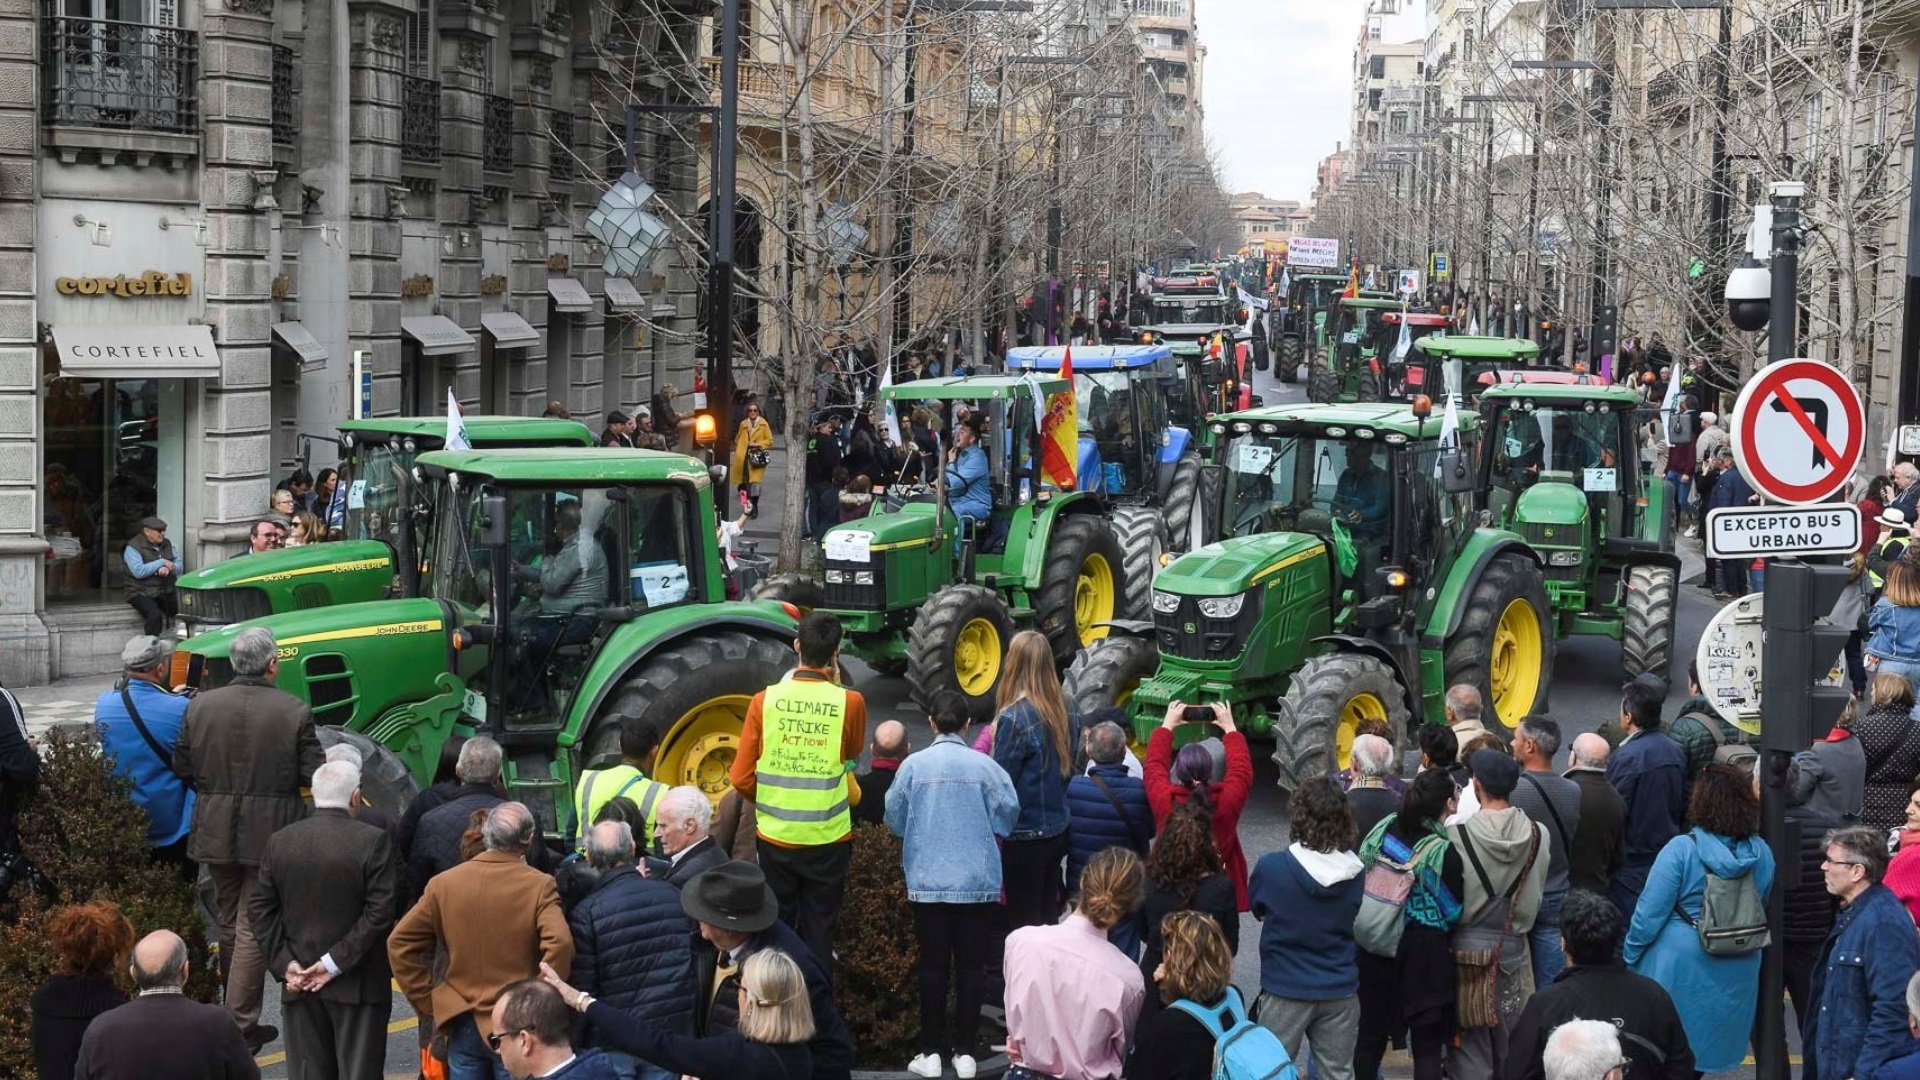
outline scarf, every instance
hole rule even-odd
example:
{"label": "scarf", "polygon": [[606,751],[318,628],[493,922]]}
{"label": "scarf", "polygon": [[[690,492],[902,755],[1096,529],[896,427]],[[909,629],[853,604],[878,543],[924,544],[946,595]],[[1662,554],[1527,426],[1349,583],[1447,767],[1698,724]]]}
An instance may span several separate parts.
{"label": "scarf", "polygon": [[[1426,835],[1417,839],[1413,847],[1412,867],[1416,884],[1408,897],[1404,910],[1408,921],[1440,930],[1450,930],[1460,918],[1462,904],[1444,883],[1443,866],[1449,842],[1446,831],[1439,822],[1428,821]],[[1358,853],[1363,865],[1371,867],[1381,851],[1389,828],[1397,819],[1397,815],[1389,815],[1376,825],[1362,844]],[[1439,842],[1425,842],[1434,838]]]}

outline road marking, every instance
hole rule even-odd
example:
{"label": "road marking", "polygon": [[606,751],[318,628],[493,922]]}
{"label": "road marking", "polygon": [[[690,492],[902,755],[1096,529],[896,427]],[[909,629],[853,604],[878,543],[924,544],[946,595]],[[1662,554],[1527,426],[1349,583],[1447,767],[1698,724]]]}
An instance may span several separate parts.
{"label": "road marking", "polygon": [[[410,1017],[400,1020],[391,1022],[387,1028],[389,1035],[397,1034],[401,1032],[418,1028],[418,1017]],[[264,1068],[283,1063],[287,1060],[285,1051],[282,1051],[256,1057],[255,1062],[258,1067]]]}

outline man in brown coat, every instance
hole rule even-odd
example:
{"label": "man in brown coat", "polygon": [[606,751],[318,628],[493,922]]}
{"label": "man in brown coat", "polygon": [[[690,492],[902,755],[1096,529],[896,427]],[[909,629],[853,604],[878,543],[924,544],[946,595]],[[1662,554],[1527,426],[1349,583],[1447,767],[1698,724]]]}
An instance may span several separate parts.
{"label": "man in brown coat", "polygon": [[231,683],[201,694],[189,705],[172,756],[173,771],[197,793],[188,839],[188,857],[207,868],[215,886],[228,1009],[254,1052],[278,1036],[278,1029],[258,1024],[264,990],[265,960],[246,915],[270,837],[280,828],[305,816],[301,788],[325,759],[306,703],[272,686],[278,670],[277,645],[270,630],[258,626],[237,634],[230,647]]}
{"label": "man in brown coat", "polygon": [[[498,1061],[484,1040],[491,1032],[491,1012],[500,989],[520,979],[537,977],[543,960],[563,976],[570,971],[574,947],[553,877],[526,865],[525,857],[535,835],[535,821],[525,805],[511,801],[492,808],[482,829],[486,849],[469,861],[436,875],[429,881],[418,904],[397,924],[387,944],[395,982],[417,1012],[432,1015],[447,1039],[448,1080],[494,1080]],[[441,982],[433,982],[432,967],[436,942],[447,952],[447,970]]]}

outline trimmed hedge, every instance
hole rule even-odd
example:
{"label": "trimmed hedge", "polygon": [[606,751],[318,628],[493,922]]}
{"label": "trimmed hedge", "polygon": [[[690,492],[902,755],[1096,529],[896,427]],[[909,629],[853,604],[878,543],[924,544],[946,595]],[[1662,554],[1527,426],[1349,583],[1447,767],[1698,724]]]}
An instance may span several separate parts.
{"label": "trimmed hedge", "polygon": [[836,925],[834,970],[836,1000],[854,1039],[857,1062],[869,1066],[897,1069],[917,1052],[918,1022],[918,954],[912,914],[904,879],[902,841],[883,826],[860,824],[853,832],[853,849],[843,905]]}
{"label": "trimmed hedge", "polygon": [[144,842],[148,824],[146,813],[131,801],[129,783],[113,775],[94,738],[53,736],[44,752],[40,789],[18,816],[23,852],[58,890],[58,900],[49,905],[23,887],[15,891],[18,907],[12,920],[0,928],[0,1075],[30,1076],[35,1072],[29,1040],[30,1002],[34,990],[53,972],[54,958],[42,924],[53,906],[109,899],[119,904],[140,937],[157,929],[172,929],[186,939],[192,959],[187,993],[198,1001],[218,1000],[218,977],[210,960],[204,926],[193,886],[181,881],[172,867],[149,862]]}

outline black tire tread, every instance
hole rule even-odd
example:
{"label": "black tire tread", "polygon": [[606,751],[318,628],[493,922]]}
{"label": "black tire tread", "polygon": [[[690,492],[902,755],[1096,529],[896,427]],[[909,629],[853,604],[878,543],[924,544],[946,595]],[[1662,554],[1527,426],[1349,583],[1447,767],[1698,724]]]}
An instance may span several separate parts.
{"label": "black tire tread", "polygon": [[1297,384],[1299,380],[1299,368],[1304,345],[1298,337],[1287,335],[1281,338],[1276,362],[1278,366],[1278,376],[1281,382],[1287,384]]}
{"label": "black tire tread", "polygon": [[1122,579],[1124,602],[1118,616],[1136,620],[1150,620],[1152,581],[1159,568],[1157,554],[1170,548],[1163,519],[1156,511],[1143,506],[1115,507],[1110,514],[1111,525],[1123,553],[1123,566],[1119,571]]}
{"label": "black tire tread", "polygon": [[1158,670],[1159,653],[1152,639],[1130,634],[1120,634],[1098,641],[1080,653],[1069,666],[1063,681],[1063,692],[1070,709],[1084,717],[1099,709],[1114,706],[1121,693]]}
{"label": "black tire tread", "polygon": [[1274,724],[1275,747],[1272,756],[1278,770],[1277,786],[1291,792],[1310,779],[1334,774],[1341,763],[1334,762],[1335,718],[1357,691],[1371,691],[1385,702],[1396,749],[1404,748],[1411,717],[1405,703],[1404,689],[1388,663],[1361,653],[1336,652],[1310,657],[1293,675],[1283,702],[1281,722]]}
{"label": "black tire tread", "polygon": [[993,618],[1001,634],[1003,651],[1013,634],[1013,620],[1005,602],[996,592],[979,585],[953,584],[934,593],[920,609],[909,631],[907,676],[915,702],[923,708],[930,708],[935,693],[949,689],[966,697],[972,722],[981,723],[991,720],[994,714],[994,695],[997,685],[978,697],[966,695],[959,688],[951,666],[953,642],[960,628],[976,617]]}
{"label": "black tire tread", "polygon": [[1648,671],[1668,679],[1673,647],[1677,574],[1671,567],[1642,564],[1629,567],[1622,606],[1621,657],[1626,676],[1630,679]]}
{"label": "black tire tread", "polygon": [[1036,627],[1050,640],[1057,666],[1063,669],[1084,646],[1078,635],[1074,611],[1075,590],[1081,568],[1090,554],[1098,553],[1106,559],[1116,580],[1116,617],[1124,608],[1124,553],[1112,528],[1103,516],[1077,513],[1054,519],[1042,568],[1040,588],[1034,595]]}
{"label": "black tire tread", "polygon": [[772,600],[791,603],[805,611],[821,606],[825,599],[820,583],[806,574],[789,572],[769,577],[755,588],[751,596],[753,600]]}
{"label": "black tire tread", "polygon": [[1480,689],[1486,709],[1483,719],[1489,728],[1511,737],[1514,727],[1497,715],[1490,687],[1490,658],[1494,631],[1501,612],[1515,598],[1528,598],[1543,621],[1543,672],[1535,702],[1528,712],[1545,711],[1553,659],[1552,618],[1539,566],[1519,555],[1503,555],[1492,558],[1471,590],[1459,627],[1443,646],[1446,685],[1468,684]]}
{"label": "black tire tread", "polygon": [[697,702],[725,694],[756,693],[786,675],[796,661],[790,644],[737,629],[721,628],[691,634],[650,654],[605,701],[580,746],[585,747],[585,762],[619,756],[619,726],[609,721],[616,714],[657,720],[664,724],[663,737],[671,733],[671,726]]}
{"label": "black tire tread", "polygon": [[1163,507],[1168,534],[1177,544],[1188,532],[1189,519],[1194,507],[1200,475],[1201,463],[1197,454],[1188,453],[1176,463]]}

